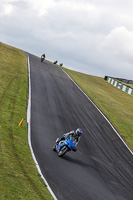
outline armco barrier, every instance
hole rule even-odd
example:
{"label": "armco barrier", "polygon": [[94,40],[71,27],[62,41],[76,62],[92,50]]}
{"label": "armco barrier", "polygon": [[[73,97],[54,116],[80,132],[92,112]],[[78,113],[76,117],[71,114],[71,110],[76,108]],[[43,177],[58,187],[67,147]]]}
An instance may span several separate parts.
{"label": "armco barrier", "polygon": [[125,85],[122,83],[111,77],[107,76],[106,75],[104,79],[111,84],[116,87],[127,93],[128,93],[128,94],[133,96],[133,88],[130,87]]}

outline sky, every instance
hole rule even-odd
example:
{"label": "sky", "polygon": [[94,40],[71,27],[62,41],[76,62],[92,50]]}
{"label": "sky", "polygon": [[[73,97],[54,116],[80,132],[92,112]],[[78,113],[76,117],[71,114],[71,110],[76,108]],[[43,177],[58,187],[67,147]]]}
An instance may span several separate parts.
{"label": "sky", "polygon": [[45,52],[46,59],[53,62],[57,59],[58,64],[63,63],[63,67],[87,74],[101,77],[108,76],[133,80],[133,4],[133,0],[56,0],[0,0],[0,41],[7,44],[18,48],[38,56],[40,56]]}

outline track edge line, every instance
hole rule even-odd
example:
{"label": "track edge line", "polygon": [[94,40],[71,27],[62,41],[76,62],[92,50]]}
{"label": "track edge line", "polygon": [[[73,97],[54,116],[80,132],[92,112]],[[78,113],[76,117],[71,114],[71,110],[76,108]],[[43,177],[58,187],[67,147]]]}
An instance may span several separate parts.
{"label": "track edge line", "polygon": [[132,155],[133,155],[133,153],[126,143],[122,138],[115,128],[112,124],[104,114],[97,106],[91,99],[81,88],[67,73],[61,68],[59,68],[63,70],[63,71],[69,78],[78,88],[87,98],[95,107],[105,119],[110,125],[115,132],[124,144]]}
{"label": "track edge line", "polygon": [[28,102],[27,113],[27,117],[28,133],[28,141],[32,156],[36,166],[39,174],[40,174],[41,177],[44,181],[47,187],[47,188],[54,199],[54,200],[58,200],[50,187],[47,181],[44,177],[42,173],[39,165],[37,161],[34,153],[32,148],[31,139],[31,84],[30,69],[29,55],[27,52],[27,59],[28,63],[27,61],[28,69],[28,77],[29,81],[28,79],[29,87],[29,97]]}

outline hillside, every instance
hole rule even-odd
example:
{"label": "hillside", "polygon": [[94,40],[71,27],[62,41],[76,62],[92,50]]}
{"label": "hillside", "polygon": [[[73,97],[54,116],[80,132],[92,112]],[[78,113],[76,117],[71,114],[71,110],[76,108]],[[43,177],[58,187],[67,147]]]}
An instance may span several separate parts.
{"label": "hillside", "polygon": [[[0,123],[0,135],[1,147],[0,145],[1,152],[0,157],[1,183],[0,187],[1,195],[1,199],[28,199],[26,200],[33,199],[31,200],[38,199],[52,199],[52,198],[44,183],[40,177],[38,173],[34,162],[32,158],[28,143],[27,132],[26,112],[27,106],[28,83],[27,66],[27,57],[26,53],[21,50],[15,48],[4,44],[0,42]],[[85,92],[108,118],[131,149],[133,150],[133,97],[116,88],[107,82],[102,78],[88,75],[63,68],[61,68],[69,74],[72,78]],[[25,118],[24,122],[22,127],[17,126],[22,118]]]}
{"label": "hillside", "polygon": [[[0,141],[1,143],[0,148],[1,152],[0,157],[0,176],[1,174],[0,183],[0,200],[13,200],[18,199],[31,200],[37,200],[44,199],[48,200],[53,199],[49,193],[43,181],[38,173],[34,162],[32,158],[28,143],[27,131],[26,110],[28,86],[27,65],[27,55],[22,51],[7,45],[0,43]],[[17,126],[23,117],[25,119],[22,127]]]}
{"label": "hillside", "polygon": [[133,101],[133,97],[122,91],[116,88],[104,80],[104,78],[88,75],[63,68],[62,69],[68,73],[71,77],[83,90],[92,100],[100,109],[105,115],[113,125],[127,144],[131,149],[132,151],[133,149]]}

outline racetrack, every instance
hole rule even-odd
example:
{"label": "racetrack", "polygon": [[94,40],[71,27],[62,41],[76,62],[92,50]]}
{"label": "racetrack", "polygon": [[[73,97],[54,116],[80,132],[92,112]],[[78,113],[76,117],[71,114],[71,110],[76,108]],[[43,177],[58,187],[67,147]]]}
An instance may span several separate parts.
{"label": "racetrack", "polygon": [[[77,87],[60,68],[45,61],[41,64],[40,58],[30,55],[31,77],[31,141],[33,150],[42,172],[48,183],[58,200],[119,200],[133,200],[133,156],[126,147],[106,120],[95,107]],[[63,158],[59,158],[52,148],[57,137],[63,136],[62,134],[77,128],[79,127],[83,130],[83,134],[79,144],[77,152],[68,152]]]}

